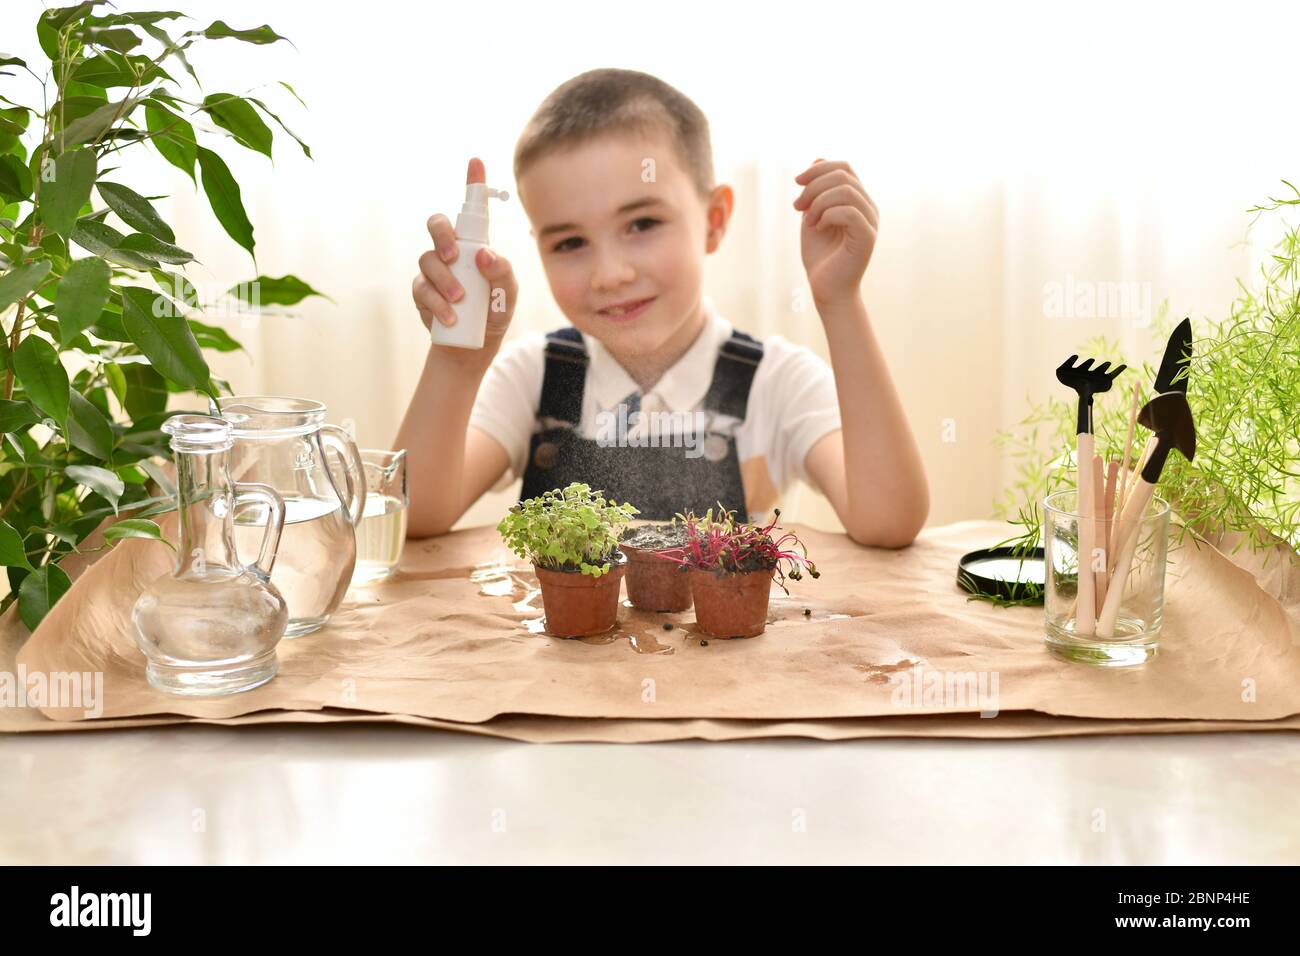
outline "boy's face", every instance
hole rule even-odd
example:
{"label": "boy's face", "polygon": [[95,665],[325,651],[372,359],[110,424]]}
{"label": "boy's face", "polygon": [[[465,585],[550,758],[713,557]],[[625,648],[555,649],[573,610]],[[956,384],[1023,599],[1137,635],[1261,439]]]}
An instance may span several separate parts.
{"label": "boy's face", "polygon": [[542,156],[518,179],[519,194],[531,221],[548,281],[559,307],[575,327],[601,342],[619,357],[648,356],[692,340],[699,324],[704,256],[718,247],[733,205],[730,187],[717,186],[708,202],[702,199],[666,135],[609,135]]}

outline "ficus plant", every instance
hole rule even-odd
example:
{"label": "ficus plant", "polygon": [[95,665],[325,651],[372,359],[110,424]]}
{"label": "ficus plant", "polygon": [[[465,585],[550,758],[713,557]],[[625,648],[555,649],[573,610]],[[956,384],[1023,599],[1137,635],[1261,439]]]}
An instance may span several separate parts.
{"label": "ficus plant", "polygon": [[574,482],[562,489],[556,489],[513,505],[497,528],[511,551],[543,568],[561,571],[576,571],[595,578],[608,573],[617,555],[622,529],[639,511],[629,503],[619,504],[583,483]]}
{"label": "ficus plant", "polygon": [[[170,455],[161,428],[172,393],[218,396],[230,387],[212,376],[203,350],[232,351],[242,347],[223,328],[203,322],[197,292],[184,272],[195,260],[152,204],[159,190],[130,173],[125,161],[144,149],[154,149],[203,191],[220,226],[251,258],[256,276],[255,239],[238,184],[218,150],[234,146],[272,156],[272,123],[311,154],[260,97],[205,92],[185,52],[198,43],[237,46],[283,41],[269,26],[236,30],[220,20],[185,30],[186,15],[172,11],[120,13],[101,1],[42,11],[35,30],[46,64],[0,53],[0,354],[0,562],[9,576],[1,611],[17,600],[22,620],[33,629],[71,584],[59,562],[90,547],[88,539],[105,520],[129,511],[131,515],[106,527],[103,548],[124,537],[162,538],[152,516],[174,507],[165,474],[156,460]],[[227,293],[237,303],[292,305],[317,292],[295,276],[255,277]]]}

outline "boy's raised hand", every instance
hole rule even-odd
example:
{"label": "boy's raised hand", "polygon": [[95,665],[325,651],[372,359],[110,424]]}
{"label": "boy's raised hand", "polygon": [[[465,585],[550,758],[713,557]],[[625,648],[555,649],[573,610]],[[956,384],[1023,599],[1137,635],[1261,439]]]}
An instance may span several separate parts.
{"label": "boy's raised hand", "polygon": [[878,229],[878,210],[848,163],[819,159],[794,179],[805,188],[794,203],[794,208],[804,212],[801,229],[802,257],[814,299],[819,305],[834,306],[846,304],[859,294],[860,284],[874,248]]}
{"label": "boy's raised hand", "polygon": [[[434,243],[434,249],[424,252],[419,259],[419,272],[413,281],[412,294],[417,309],[426,328],[435,320],[449,326],[456,324],[457,318],[451,304],[463,298],[464,292],[449,268],[459,255],[453,223],[445,214],[438,213],[428,218],[427,227]],[[510,262],[487,246],[477,251],[476,264],[480,273],[488,279],[491,289],[484,349],[487,354],[494,354],[506,332],[514,312],[518,293],[517,283]],[[486,183],[485,166],[479,158],[469,160],[466,183]],[[504,309],[498,310],[490,306],[501,298],[498,288],[504,292]],[[437,346],[455,353],[466,353],[465,349]]]}

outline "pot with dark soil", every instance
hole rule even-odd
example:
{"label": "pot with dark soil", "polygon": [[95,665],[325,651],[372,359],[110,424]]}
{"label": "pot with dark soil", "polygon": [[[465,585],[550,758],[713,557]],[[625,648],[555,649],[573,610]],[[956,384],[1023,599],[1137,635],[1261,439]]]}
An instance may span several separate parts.
{"label": "pot with dark soil", "polygon": [[766,626],[771,584],[774,580],[784,591],[786,579],[800,580],[804,571],[814,578],[819,576],[814,564],[808,559],[806,549],[793,532],[776,533],[777,509],[771,522],[763,526],[735,521],[735,514],[720,508],[716,518],[712,509],[701,518],[689,513],[682,517],[687,537],[682,547],[659,552],[659,559],[687,568],[699,628],[714,638],[752,637],[762,633]]}
{"label": "pot with dark soil", "polygon": [[514,505],[497,528],[510,549],[533,563],[542,593],[547,633],[561,637],[585,637],[609,631],[616,624],[620,583],[627,568],[627,560],[618,547],[620,531],[637,511],[631,504],[617,504],[585,484],[575,483]]}
{"label": "pot with dark soil", "polygon": [[686,542],[686,530],[684,525],[675,521],[643,525],[625,530],[619,546],[629,561],[626,576],[628,597],[633,605],[644,610],[659,612],[675,612],[690,609],[692,602],[691,587],[688,574],[683,572],[677,563],[663,560],[658,556],[661,552],[681,548]]}

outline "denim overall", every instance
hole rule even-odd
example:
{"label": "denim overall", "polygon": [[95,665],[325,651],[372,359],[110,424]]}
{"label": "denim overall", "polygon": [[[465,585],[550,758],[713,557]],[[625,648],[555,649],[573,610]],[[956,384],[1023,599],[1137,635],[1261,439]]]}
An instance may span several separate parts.
{"label": "denim overall", "polygon": [[[745,333],[734,332],[720,348],[709,389],[702,403],[702,431],[689,421],[690,440],[662,435],[658,446],[612,443],[604,438],[585,438],[578,432],[589,356],[580,331],[569,326],[547,334],[545,369],[538,416],[541,427],[532,437],[520,499],[527,499],[578,480],[616,500],[630,502],[640,510],[639,519],[669,520],[678,512],[693,511],[699,515],[720,504],[748,520],[734,430],[744,421],[752,380],[763,355],[762,344]],[[640,395],[636,392],[623,401],[627,417],[639,410]]]}

